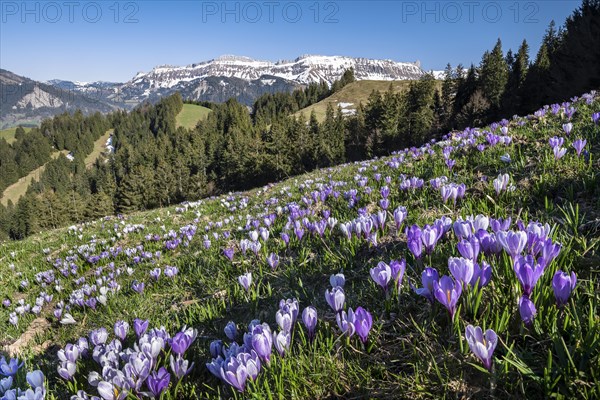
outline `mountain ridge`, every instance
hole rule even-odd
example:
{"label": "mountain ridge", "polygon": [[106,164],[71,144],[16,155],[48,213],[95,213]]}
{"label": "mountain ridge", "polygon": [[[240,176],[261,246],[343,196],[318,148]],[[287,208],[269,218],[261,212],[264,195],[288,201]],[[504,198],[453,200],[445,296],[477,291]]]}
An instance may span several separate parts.
{"label": "mountain ridge", "polygon": [[[154,102],[179,91],[185,100],[223,102],[232,97],[250,107],[257,98],[266,93],[287,92],[313,84],[324,82],[330,85],[342,76],[347,69],[353,68],[356,80],[380,80],[389,81],[417,79],[425,74],[419,62],[401,62],[388,59],[372,59],[361,57],[315,55],[302,55],[293,60],[264,61],[237,55],[224,55],[213,59],[183,66],[160,65],[147,72],[139,72],[125,83],[97,81],[83,82],[56,79],[38,82],[1,69],[0,76],[4,94],[10,94],[11,100],[0,111],[0,126],[9,127],[20,123],[39,120],[66,111],[74,111],[73,106],[81,105],[85,112],[107,112],[117,109],[130,109],[144,102]],[[27,81],[29,89],[25,92],[18,86]]]}

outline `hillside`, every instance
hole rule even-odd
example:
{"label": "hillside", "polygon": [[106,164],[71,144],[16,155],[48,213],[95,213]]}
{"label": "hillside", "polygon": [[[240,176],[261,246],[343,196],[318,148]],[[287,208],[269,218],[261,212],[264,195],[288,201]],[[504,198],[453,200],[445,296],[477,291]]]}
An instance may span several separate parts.
{"label": "hillside", "polygon": [[[14,205],[24,195],[34,179],[39,180],[45,169],[45,165],[42,165],[29,173],[29,174],[21,178],[16,182],[6,188],[0,196],[0,204],[7,206],[10,200]],[[69,152],[65,150],[61,151],[55,151],[51,156],[52,159],[56,159],[61,153],[66,156]]]}
{"label": "hillside", "polygon": [[85,157],[85,164],[88,169],[95,163],[97,159],[101,157],[103,154],[106,155],[108,151],[108,147],[110,146],[110,139],[114,133],[114,129],[110,129],[106,131],[107,132],[94,142],[93,150],[90,154]]}
{"label": "hillside", "polygon": [[206,118],[211,111],[210,109],[205,107],[193,104],[183,104],[183,108],[176,117],[176,121],[177,127],[181,126],[187,129],[193,129],[198,122]]}
{"label": "hillside", "polygon": [[[0,138],[4,138],[9,144],[13,143],[15,140],[15,135],[17,127],[11,127],[13,128],[3,129],[5,130],[0,130]],[[24,128],[25,132],[29,131],[31,128],[26,127]]]}
{"label": "hillside", "polygon": [[408,89],[411,81],[386,81],[367,80],[363,81],[355,81],[345,86],[339,91],[315,104],[298,111],[295,116],[302,114],[308,119],[314,110],[318,121],[321,122],[325,119],[325,115],[328,104],[332,104],[335,111],[340,105],[344,114],[350,115],[354,114],[359,104],[366,104],[370,94],[374,91],[378,91],[382,93],[386,92],[391,85],[395,93],[401,93]]}
{"label": "hillside", "polygon": [[[18,242],[0,243],[0,284],[4,305],[0,310],[0,345],[45,372],[48,390],[61,399],[73,394],[146,396],[148,390],[164,389],[170,398],[492,398],[600,398],[600,313],[599,255],[600,231],[600,100],[593,92],[568,103],[550,105],[526,116],[449,134],[440,141],[399,151],[390,156],[320,170],[256,189],[150,211],[109,217],[55,231],[47,231]],[[149,365],[166,368],[150,376]]]}

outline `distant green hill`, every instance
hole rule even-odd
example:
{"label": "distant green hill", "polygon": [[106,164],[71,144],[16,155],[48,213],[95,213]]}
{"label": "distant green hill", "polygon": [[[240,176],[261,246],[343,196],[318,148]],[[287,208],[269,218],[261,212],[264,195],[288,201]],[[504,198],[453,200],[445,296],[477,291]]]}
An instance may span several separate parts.
{"label": "distant green hill", "polygon": [[[15,135],[17,127],[11,127],[13,128],[3,129],[5,130],[0,130],[0,138],[4,138],[10,144],[14,142],[15,140]],[[32,129],[28,127],[23,128],[26,132]]]}
{"label": "distant green hill", "polygon": [[194,128],[199,121],[205,119],[212,110],[208,108],[201,106],[193,104],[184,104],[181,112],[177,115],[176,120],[177,127],[183,127],[189,129]]}
{"label": "distant green hill", "polygon": [[362,101],[363,105],[366,103],[370,94],[374,91],[378,91],[383,92],[387,91],[391,84],[395,92],[399,92],[407,90],[411,81],[406,80],[402,81],[383,81],[363,80],[353,82],[345,86],[339,91],[315,104],[298,111],[293,115],[298,116],[303,113],[307,119],[310,116],[313,109],[319,122],[324,120],[326,111],[328,104],[332,104],[336,110],[339,104],[342,108],[343,112],[348,113],[352,113]]}

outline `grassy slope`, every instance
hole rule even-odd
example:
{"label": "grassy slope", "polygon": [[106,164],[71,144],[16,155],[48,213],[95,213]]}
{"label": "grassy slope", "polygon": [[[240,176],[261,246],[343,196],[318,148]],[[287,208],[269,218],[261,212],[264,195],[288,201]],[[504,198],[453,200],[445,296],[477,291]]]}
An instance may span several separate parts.
{"label": "grassy slope", "polygon": [[[17,127],[12,127],[14,128],[3,129],[5,130],[0,130],[0,138],[5,138],[9,144],[13,143],[15,140],[15,135]],[[27,132],[32,129],[27,127],[26,127],[23,129]]]}
{"label": "grassy slope", "polygon": [[405,91],[408,87],[411,81],[377,81],[363,80],[353,82],[347,85],[339,91],[315,104],[314,104],[299,111],[294,115],[298,116],[303,113],[307,120],[310,116],[312,111],[314,110],[318,120],[321,122],[325,119],[325,115],[328,104],[332,104],[336,111],[339,103],[353,103],[353,106],[349,106],[348,109],[355,109],[361,103],[366,104],[369,96],[374,90],[383,93],[389,89],[390,83],[396,92]]}
{"label": "grassy slope", "polygon": [[[33,179],[39,180],[39,179],[45,168],[45,165],[43,165],[33,171],[26,176],[21,178],[16,182],[8,187],[2,194],[0,198],[0,203],[6,206],[10,199],[15,204],[21,196],[23,196],[26,192]],[[92,166],[98,157],[103,153],[107,139],[109,138],[113,131],[112,129],[108,131],[94,143],[94,150],[85,159],[85,164],[88,168]],[[51,156],[55,160],[61,152],[56,152]],[[67,155],[69,151],[62,151],[63,154]]]}
{"label": "grassy slope", "polygon": [[90,168],[101,155],[102,155],[105,150],[106,144],[107,141],[114,131],[114,129],[110,129],[103,135],[99,139],[95,141],[93,150],[85,159],[85,164],[87,168]]}
{"label": "grassy slope", "polygon": [[181,126],[187,129],[191,129],[195,127],[198,121],[202,120],[212,111],[208,108],[201,106],[193,104],[184,104],[181,112],[177,115],[176,120],[177,127]]}
{"label": "grassy slope", "polygon": [[[457,138],[452,158],[458,161],[450,173],[437,146],[434,155],[410,156],[397,169],[388,163],[390,157],[315,172],[260,189],[205,200],[185,208],[172,207],[84,224],[74,230],[64,229],[42,233],[21,242],[0,244],[0,285],[4,296],[33,303],[40,290],[33,274],[53,269],[42,249],[48,249],[51,259],[80,253],[76,274],[66,278],[54,270],[64,289],[52,299],[67,299],[76,277],[87,277],[91,285],[98,278],[92,272],[103,265],[103,276],[113,268],[132,267],[132,275],[123,272],[118,279],[121,288],[97,311],[72,309],[76,324],[61,326],[52,315],[52,306],[46,306],[42,312],[52,323],[51,328],[37,334],[31,345],[72,342],[92,328],[106,326],[110,332],[116,319],[148,318],[152,327],[163,325],[173,333],[185,324],[198,329],[200,335],[186,357],[196,363],[191,377],[187,377],[179,398],[229,398],[231,392],[208,372],[203,363],[210,361],[209,344],[212,339],[226,339],[222,331],[228,321],[235,321],[241,331],[255,317],[267,322],[275,329],[275,313],[279,299],[298,298],[301,310],[312,303],[319,312],[318,335],[313,345],[306,344],[304,327],[296,325],[291,354],[284,358],[273,356],[272,365],[262,371],[257,382],[247,389],[254,398],[282,397],[289,398],[375,397],[380,398],[544,398],[555,392],[567,397],[597,398],[600,333],[598,257],[600,202],[598,165],[600,128],[590,122],[590,107],[579,103],[572,135],[566,139],[567,155],[557,162],[548,145],[548,138],[562,133],[563,120],[553,116],[527,121],[522,128],[512,122],[508,133],[514,142],[479,151]],[[448,274],[447,258],[458,255],[454,234],[442,240],[431,256],[416,261],[407,250],[405,235],[397,233],[390,213],[385,233],[379,232],[377,248],[358,238],[347,240],[336,229],[320,238],[306,232],[301,242],[293,237],[287,249],[279,238],[287,219],[285,210],[270,229],[270,237],[257,255],[242,256],[238,243],[249,234],[242,230],[248,214],[257,217],[295,200],[301,208],[316,211],[308,220],[318,221],[319,210],[328,209],[341,223],[357,218],[357,207],[350,208],[342,195],[304,206],[321,184],[331,184],[342,193],[355,187],[360,197],[359,206],[376,212],[381,181],[377,181],[375,173],[391,177],[390,211],[402,204],[408,208],[407,225],[431,223],[441,215],[454,219],[479,214],[513,218],[512,230],[516,220],[547,222],[554,228],[550,236],[563,245],[559,256],[543,275],[531,296],[539,311],[531,328],[523,326],[516,303],[520,290],[508,256],[484,258],[492,265],[492,282],[482,290],[481,302],[470,289],[462,293],[455,321],[451,323],[444,308],[436,302],[433,306],[410,290],[407,282],[419,287],[422,264],[435,266],[441,274]],[[374,327],[366,347],[355,337],[348,341],[340,334],[334,315],[323,299],[331,274],[344,270],[347,307],[363,306],[373,314]],[[480,363],[470,352],[463,333],[468,323],[495,329],[500,339],[495,353],[493,378],[481,370]],[[392,294],[388,302],[368,274],[378,262],[405,257],[409,262],[400,295]],[[91,256],[117,246],[132,247],[141,244],[146,252],[162,252],[161,257],[139,263],[124,254],[91,265],[84,261],[86,250],[78,246],[92,244]],[[555,306],[550,283],[557,268],[578,273],[578,284],[573,300],[560,310]],[[468,187],[466,197],[455,205],[442,203],[439,192],[428,185],[429,179],[443,175]],[[66,394],[65,382],[56,377],[55,347],[38,356],[28,352],[28,366],[41,365],[50,375],[50,389]],[[188,224],[196,224],[199,230],[189,245],[168,251],[162,238],[172,229],[175,233]],[[10,343],[20,336],[34,317],[26,313],[16,327],[7,324],[0,332],[0,342]],[[491,182],[500,173],[508,173],[516,189],[496,195]],[[399,190],[400,174],[424,178],[424,190]],[[569,143],[576,137],[587,137],[590,162],[576,156]],[[150,269],[177,266],[180,274],[173,279],[161,275],[158,282],[149,277]],[[245,271],[253,272],[253,286],[247,294],[236,280]],[[280,256],[280,266],[272,271],[264,260],[272,251]],[[357,174],[367,177],[371,195],[354,182]],[[142,295],[130,288],[133,279],[147,284]],[[232,263],[221,253],[226,246],[237,249]],[[82,383],[86,373],[78,371],[79,388],[95,391]],[[0,308],[0,322],[4,324],[11,309]],[[203,246],[204,229],[212,242],[209,250]],[[499,159],[507,153],[513,161],[508,164]],[[26,289],[18,289],[25,278],[29,283]],[[592,110],[600,111],[600,101],[596,101]],[[146,235],[160,235],[157,242]]]}
{"label": "grassy slope", "polygon": [[[45,165],[43,165],[32,171],[27,175],[21,178],[16,182],[5,189],[0,198],[0,203],[6,206],[10,200],[15,204],[17,203],[18,199],[26,193],[29,186],[34,179],[39,180],[45,168]],[[61,152],[65,155],[69,153],[66,149],[60,152],[56,151],[50,156],[54,159],[58,158]]]}

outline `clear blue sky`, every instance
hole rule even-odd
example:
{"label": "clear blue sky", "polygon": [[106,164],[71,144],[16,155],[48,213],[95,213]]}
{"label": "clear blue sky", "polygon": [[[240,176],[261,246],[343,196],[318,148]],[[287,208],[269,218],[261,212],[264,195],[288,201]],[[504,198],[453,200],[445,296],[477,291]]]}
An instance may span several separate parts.
{"label": "clear blue sky", "polygon": [[502,40],[503,50],[516,49],[525,37],[531,48],[530,58],[534,58],[547,25],[553,18],[559,26],[580,5],[580,1],[347,1],[221,1],[90,1],[66,0],[29,2],[0,0],[0,67],[37,80],[62,79],[85,81],[127,81],[140,71],[148,71],[159,64],[185,65],[210,59],[225,54],[243,55],[264,60],[292,59],[304,54],[343,55],[409,61],[420,60],[424,69],[442,70],[447,63],[478,64],[484,51],[492,48],[499,36]]}

